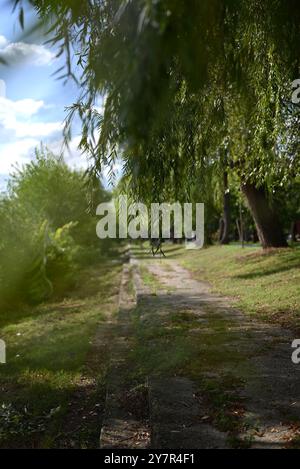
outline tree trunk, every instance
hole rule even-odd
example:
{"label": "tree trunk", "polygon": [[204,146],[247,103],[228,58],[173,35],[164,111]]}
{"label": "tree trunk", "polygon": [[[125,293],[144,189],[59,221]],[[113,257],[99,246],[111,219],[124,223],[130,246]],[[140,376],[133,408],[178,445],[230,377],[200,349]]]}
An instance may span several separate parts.
{"label": "tree trunk", "polygon": [[246,198],[248,206],[250,210],[256,225],[258,237],[263,248],[280,247],[287,247],[287,242],[284,236],[283,231],[276,213],[267,200],[265,192],[262,188],[256,188],[253,184],[247,183],[242,186],[242,191]]}
{"label": "tree trunk", "polygon": [[296,241],[297,225],[295,221],[293,223],[292,221],[291,228],[291,238],[292,242],[296,242]]}
{"label": "tree trunk", "polygon": [[223,244],[229,244],[230,224],[230,194],[228,188],[228,175],[227,171],[224,171],[223,178],[224,184],[223,207],[223,215],[220,221],[220,243]]}

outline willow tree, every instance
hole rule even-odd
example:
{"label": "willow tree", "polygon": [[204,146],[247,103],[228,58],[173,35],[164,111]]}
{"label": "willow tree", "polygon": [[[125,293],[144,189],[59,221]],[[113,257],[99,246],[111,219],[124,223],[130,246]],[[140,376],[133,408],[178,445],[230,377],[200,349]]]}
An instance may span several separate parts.
{"label": "willow tree", "polygon": [[[81,92],[77,103],[70,109],[66,124],[65,136],[69,138],[72,119],[77,112],[82,120],[81,148],[90,152],[94,160],[93,170],[100,171],[103,164],[112,164],[121,153],[124,157],[126,168],[131,171],[132,182],[134,189],[162,195],[178,176],[181,180],[180,191],[189,189],[189,174],[200,174],[195,169],[203,168],[210,159],[209,166],[221,166],[224,151],[228,152],[230,164],[223,170],[235,172],[255,221],[261,243],[265,247],[287,245],[270,195],[276,190],[278,180],[288,178],[295,172],[294,161],[298,159],[298,153],[292,157],[287,151],[287,142],[291,130],[288,101],[291,93],[289,86],[299,71],[300,25],[300,6],[298,0],[189,0],[81,0],[30,0],[43,21],[49,21],[52,43],[67,54],[66,74],[73,77],[71,51],[75,50],[82,73],[80,77]],[[186,125],[180,122],[180,133],[174,120],[174,109],[186,116]],[[104,116],[100,115],[94,108],[101,94],[105,99]],[[22,2],[17,0],[20,9],[20,17],[23,21]],[[169,151],[165,142],[171,142]]]}

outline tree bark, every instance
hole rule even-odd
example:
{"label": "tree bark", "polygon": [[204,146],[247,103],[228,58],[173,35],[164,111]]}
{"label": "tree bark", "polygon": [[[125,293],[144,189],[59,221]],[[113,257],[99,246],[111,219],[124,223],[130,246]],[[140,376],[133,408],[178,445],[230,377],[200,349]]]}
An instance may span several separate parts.
{"label": "tree bark", "polygon": [[292,242],[296,242],[296,239],[297,225],[295,221],[293,223],[292,221],[291,228],[291,238]]}
{"label": "tree bark", "polygon": [[256,188],[254,184],[247,183],[242,185],[242,191],[246,198],[248,206],[255,222],[259,239],[261,244],[264,249],[274,247],[287,247],[287,243],[277,215],[274,209],[270,206],[263,188]]}
{"label": "tree bark", "polygon": [[224,171],[223,178],[224,193],[223,198],[223,215],[220,221],[220,244],[229,244],[230,224],[230,194],[228,188],[228,175],[227,171]]}

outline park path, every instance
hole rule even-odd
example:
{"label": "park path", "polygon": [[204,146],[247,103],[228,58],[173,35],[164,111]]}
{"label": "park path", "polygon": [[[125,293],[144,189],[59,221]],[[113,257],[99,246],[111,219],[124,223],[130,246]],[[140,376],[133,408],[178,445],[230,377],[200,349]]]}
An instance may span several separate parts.
{"label": "park path", "polygon": [[101,447],[208,448],[244,447],[259,448],[280,448],[299,446],[300,436],[300,367],[291,362],[291,343],[294,338],[290,332],[279,327],[260,322],[244,315],[232,307],[229,300],[214,293],[208,284],[194,279],[189,271],[182,267],[176,260],[153,258],[137,249],[132,251],[131,263],[125,267],[125,278],[122,285],[134,285],[134,294],[124,294],[120,310],[118,337],[113,355],[110,382],[107,400],[107,416],[101,434]]}

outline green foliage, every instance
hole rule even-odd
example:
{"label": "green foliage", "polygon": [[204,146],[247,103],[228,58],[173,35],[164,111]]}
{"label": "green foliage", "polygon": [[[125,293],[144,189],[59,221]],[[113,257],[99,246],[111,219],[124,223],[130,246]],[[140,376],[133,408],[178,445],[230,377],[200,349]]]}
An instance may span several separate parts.
{"label": "green foliage", "polygon": [[[132,2],[117,0],[107,2],[85,0],[79,3],[56,0],[31,1],[41,18],[52,21],[50,31],[54,45],[67,52],[66,74],[72,76],[70,50],[71,44],[78,53],[78,63],[82,70],[83,91],[78,101],[71,109],[66,128],[66,137],[70,136],[70,124],[74,114],[78,113],[83,123],[81,147],[91,152],[95,159],[95,169],[100,170],[103,163],[111,164],[116,157],[119,148],[124,154],[131,176],[139,175],[141,188],[151,166],[155,172],[159,168],[160,175],[153,189],[163,191],[167,180],[172,185],[178,174],[182,175],[184,188],[188,174],[194,174],[195,165],[200,163],[206,158],[222,160],[219,150],[223,148],[230,150],[230,157],[240,178],[271,186],[276,183],[276,178],[287,178],[299,163],[298,154],[293,156],[292,168],[287,146],[278,143],[287,142],[298,119],[299,112],[290,106],[291,84],[299,67],[300,9],[296,0],[267,0],[263,3],[256,0],[224,1],[139,0]],[[92,108],[101,94],[106,96],[104,117]],[[153,192],[151,176],[146,188]],[[94,130],[101,128],[99,139],[95,137]]]}
{"label": "green foliage", "polygon": [[[237,175],[239,185],[250,184],[267,189],[270,197],[299,176],[300,164],[299,139],[299,107],[291,103],[292,81],[299,76],[300,10],[298,0],[242,0],[238,1],[228,0],[157,0],[113,1],[85,0],[80,2],[56,0],[30,0],[40,18],[50,24],[50,40],[60,53],[66,52],[66,77],[74,77],[70,58],[72,47],[77,54],[82,93],[70,109],[66,120],[65,135],[67,141],[70,137],[73,117],[77,114],[82,122],[81,149],[90,153],[93,159],[95,173],[100,172],[104,164],[112,166],[116,158],[122,155],[129,189],[133,197],[146,201],[154,195],[156,200],[190,200],[194,187],[200,186],[200,193],[211,191],[206,172],[216,180],[221,168]],[[99,113],[96,106],[100,96],[105,97],[104,114]],[[207,201],[211,219],[215,218],[214,207],[219,201]],[[16,2],[21,9],[22,0]]]}
{"label": "green foliage", "polygon": [[73,230],[77,223],[73,222],[69,222],[50,234],[50,245],[47,254],[47,273],[53,284],[56,292],[62,292],[74,283],[74,273],[78,267],[77,263],[79,246],[76,243],[72,235]]}
{"label": "green foliage", "polygon": [[[21,168],[16,169],[10,180],[9,187],[9,194],[0,199],[0,309],[20,302],[37,303],[49,298],[53,293],[60,294],[74,283],[78,268],[85,263],[97,260],[100,252],[100,245],[95,233],[96,219],[90,212],[92,206],[87,196],[92,195],[94,205],[108,198],[99,181],[94,180],[92,190],[87,184],[91,182],[84,174],[69,169],[61,157],[56,157],[46,149],[37,150],[33,161]],[[94,258],[89,255],[92,249]]]}
{"label": "green foliage", "polygon": [[94,234],[95,230],[94,221],[90,214],[101,201],[110,199],[108,195],[101,185],[98,179],[89,178],[85,173],[78,171],[71,171],[61,156],[55,156],[45,148],[41,147],[35,154],[35,159],[20,169],[17,168],[11,176],[9,184],[10,197],[18,199],[28,214],[34,218],[47,220],[51,229],[55,230],[72,221],[78,223],[74,225],[72,235],[78,244],[86,244],[92,242],[95,238]]}

